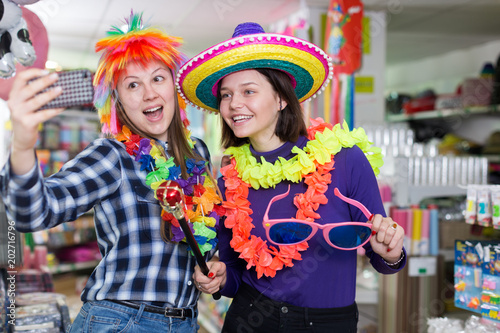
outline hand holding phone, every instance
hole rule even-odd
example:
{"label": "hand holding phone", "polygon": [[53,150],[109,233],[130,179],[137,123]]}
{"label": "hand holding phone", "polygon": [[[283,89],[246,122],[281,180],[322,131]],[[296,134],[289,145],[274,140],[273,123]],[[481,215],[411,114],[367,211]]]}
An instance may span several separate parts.
{"label": "hand holding phone", "polygon": [[78,106],[88,105],[93,103],[93,99],[94,91],[92,83],[92,73],[88,70],[82,69],[80,70],[62,71],[57,73],[58,75],[58,79],[54,84],[43,90],[40,93],[46,92],[47,90],[52,89],[58,86],[62,87],[62,93],[57,97],[39,109],[40,110],[55,108],[66,108]]}

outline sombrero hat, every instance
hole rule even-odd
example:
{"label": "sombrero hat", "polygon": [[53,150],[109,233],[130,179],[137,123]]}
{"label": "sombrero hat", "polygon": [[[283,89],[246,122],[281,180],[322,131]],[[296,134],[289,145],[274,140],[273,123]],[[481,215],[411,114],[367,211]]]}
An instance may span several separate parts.
{"label": "sombrero hat", "polygon": [[216,98],[218,82],[227,75],[237,71],[256,68],[271,68],[286,72],[290,77],[299,101],[303,102],[312,97],[316,97],[317,93],[323,91],[333,75],[333,68],[331,58],[319,47],[307,41],[295,37],[278,34],[266,33],[258,23],[242,23],[236,27],[233,37],[202,52],[184,64],[178,72],[176,83],[180,95],[189,103],[199,108],[218,113],[218,107]]}

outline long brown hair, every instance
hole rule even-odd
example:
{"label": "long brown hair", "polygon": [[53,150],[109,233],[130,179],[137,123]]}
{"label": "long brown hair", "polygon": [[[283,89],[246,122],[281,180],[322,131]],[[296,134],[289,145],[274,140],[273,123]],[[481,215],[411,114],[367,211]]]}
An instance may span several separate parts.
{"label": "long brown hair", "polygon": [[[302,110],[289,76],[284,72],[275,69],[265,68],[256,68],[255,70],[266,77],[273,89],[288,105],[279,112],[278,119],[275,130],[275,135],[283,141],[289,141],[293,142],[297,141],[300,135],[307,135],[307,128],[303,117]],[[222,147],[227,148],[233,146],[240,146],[249,142],[248,138],[237,138],[231,128],[227,125],[222,117],[220,117],[222,130],[221,141]],[[217,98],[217,102],[220,110],[221,96],[220,91],[222,79],[218,83]]]}

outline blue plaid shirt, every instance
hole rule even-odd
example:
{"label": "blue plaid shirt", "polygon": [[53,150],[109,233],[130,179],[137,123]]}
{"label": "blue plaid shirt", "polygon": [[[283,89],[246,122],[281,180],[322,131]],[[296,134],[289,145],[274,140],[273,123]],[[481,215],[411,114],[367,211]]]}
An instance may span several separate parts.
{"label": "blue plaid shirt", "polygon": [[165,303],[167,307],[187,307],[196,304],[199,294],[192,280],[196,259],[188,252],[186,243],[170,244],[163,241],[160,235],[161,208],[152,191],[145,183],[146,171],[140,171],[140,165],[127,153],[123,144],[113,139],[97,139],[73,159],[64,165],[60,172],[44,179],[39,167],[34,167],[27,175],[17,176],[12,173],[8,161],[0,174],[1,193],[10,219],[15,220],[17,231],[30,232],[54,227],[64,222],[73,221],[86,212],[93,208],[95,225],[100,251],[103,257],[91,275],[81,296],[83,301],[94,300],[127,300]]}

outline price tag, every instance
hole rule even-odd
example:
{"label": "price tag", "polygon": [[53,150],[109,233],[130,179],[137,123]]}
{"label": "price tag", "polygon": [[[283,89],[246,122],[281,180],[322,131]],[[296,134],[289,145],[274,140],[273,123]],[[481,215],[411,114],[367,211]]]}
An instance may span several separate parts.
{"label": "price tag", "polygon": [[427,257],[408,257],[408,275],[412,277],[427,276],[432,276],[436,275],[437,265],[437,257],[433,256]]}

